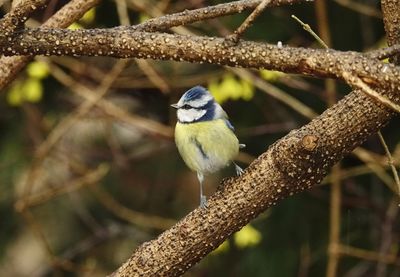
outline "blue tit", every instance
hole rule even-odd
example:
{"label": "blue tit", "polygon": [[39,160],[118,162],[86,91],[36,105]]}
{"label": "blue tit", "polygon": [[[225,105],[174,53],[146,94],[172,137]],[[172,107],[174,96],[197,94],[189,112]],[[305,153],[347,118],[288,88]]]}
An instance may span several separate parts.
{"label": "blue tit", "polygon": [[216,172],[222,168],[227,166],[231,163],[235,164],[236,173],[239,175],[244,171],[232,161],[244,145],[240,144],[235,134],[232,124],[228,121],[228,117],[226,113],[218,103],[216,103],[212,95],[203,87],[199,86],[195,86],[184,93],[179,102],[170,106],[177,108],[177,117],[178,121],[175,130],[175,141],[179,152],[188,167],[192,170],[197,172],[197,176],[200,184],[200,207],[206,208],[206,197],[203,193],[203,183],[205,174]]}

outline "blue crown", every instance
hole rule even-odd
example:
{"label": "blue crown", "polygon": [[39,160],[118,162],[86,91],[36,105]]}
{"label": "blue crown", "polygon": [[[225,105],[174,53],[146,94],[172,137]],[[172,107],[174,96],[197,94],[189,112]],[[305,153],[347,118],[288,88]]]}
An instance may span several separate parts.
{"label": "blue crown", "polygon": [[184,93],[183,98],[186,101],[191,101],[199,99],[203,96],[210,93],[204,87],[200,86],[195,86]]}

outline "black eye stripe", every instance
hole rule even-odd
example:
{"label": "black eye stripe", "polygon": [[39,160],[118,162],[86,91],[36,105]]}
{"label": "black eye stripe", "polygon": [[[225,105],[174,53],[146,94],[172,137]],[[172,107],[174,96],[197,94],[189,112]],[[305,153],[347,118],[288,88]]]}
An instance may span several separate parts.
{"label": "black eye stripe", "polygon": [[181,109],[187,109],[185,110],[190,109],[194,107],[189,106],[191,105],[186,104],[182,106]]}
{"label": "black eye stripe", "polygon": [[214,99],[213,101],[212,99],[203,105],[199,107],[195,107],[188,104],[186,104],[180,107],[180,109],[190,110],[188,109],[202,110],[210,108],[214,103]]}
{"label": "black eye stripe", "polygon": [[205,107],[194,107],[187,104],[185,105],[184,105],[181,107],[179,108],[186,110],[193,109],[197,110],[201,110]]}

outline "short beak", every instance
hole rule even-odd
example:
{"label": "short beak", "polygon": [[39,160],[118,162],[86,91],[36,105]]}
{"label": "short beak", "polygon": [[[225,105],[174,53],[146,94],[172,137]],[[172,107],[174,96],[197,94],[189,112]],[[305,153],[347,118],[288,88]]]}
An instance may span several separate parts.
{"label": "short beak", "polygon": [[172,106],[173,108],[178,109],[178,107],[179,109],[178,104],[171,104],[171,108]]}

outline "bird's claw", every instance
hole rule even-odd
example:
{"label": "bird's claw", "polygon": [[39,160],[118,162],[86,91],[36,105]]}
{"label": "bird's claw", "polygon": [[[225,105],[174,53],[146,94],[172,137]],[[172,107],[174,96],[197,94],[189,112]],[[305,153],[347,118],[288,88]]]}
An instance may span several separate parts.
{"label": "bird's claw", "polygon": [[244,172],[244,170],[235,163],[234,163],[237,176],[241,176]]}
{"label": "bird's claw", "polygon": [[207,208],[207,200],[205,195],[201,195],[200,198],[200,208],[204,208],[203,209]]}

